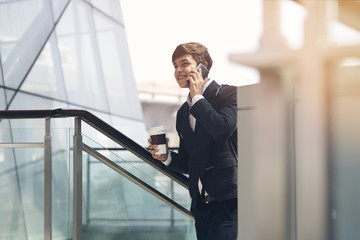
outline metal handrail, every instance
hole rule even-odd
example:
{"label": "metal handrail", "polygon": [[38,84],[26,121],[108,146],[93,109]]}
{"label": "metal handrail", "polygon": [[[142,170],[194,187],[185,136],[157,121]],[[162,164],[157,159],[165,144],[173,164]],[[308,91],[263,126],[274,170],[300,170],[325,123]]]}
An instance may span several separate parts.
{"label": "metal handrail", "polygon": [[138,144],[134,141],[123,134],[102,120],[91,113],[85,110],[69,109],[62,109],[58,109],[50,110],[12,110],[0,111],[0,119],[17,119],[40,118],[44,118],[48,117],[53,118],[80,117],[79,118],[120,145],[124,147],[135,155],[173,180],[182,186],[188,189],[188,178],[182,174],[172,171],[166,168],[164,164],[157,160],[153,159],[151,154],[143,147]]}
{"label": "metal handrail", "polygon": [[115,142],[124,147],[138,157],[184,187],[188,189],[188,178],[181,174],[169,170],[160,162],[152,158],[151,154],[144,148],[92,114],[84,110],[60,109],[53,110],[14,110],[0,111],[0,119],[20,119],[45,118],[45,132],[44,143],[3,143],[0,147],[25,147],[32,146],[44,148],[44,239],[48,240],[52,240],[51,231],[51,146],[50,123],[50,118],[62,118],[73,117],[75,120],[75,130],[73,140],[73,234],[73,240],[82,240],[82,151],[86,151],[91,155],[140,186],[160,199],[178,210],[190,218],[192,218],[191,213],[180,205],[136,177],[115,164],[96,151],[87,146],[83,143],[81,129],[81,121],[85,122]]}

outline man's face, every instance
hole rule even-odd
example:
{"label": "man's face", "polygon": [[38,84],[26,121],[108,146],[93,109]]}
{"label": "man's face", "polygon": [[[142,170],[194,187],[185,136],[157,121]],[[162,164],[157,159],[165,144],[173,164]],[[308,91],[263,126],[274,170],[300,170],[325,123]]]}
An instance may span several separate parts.
{"label": "man's face", "polygon": [[189,73],[193,71],[195,71],[197,64],[193,57],[189,54],[186,54],[186,55],[176,58],[174,62],[173,63],[175,70],[174,75],[176,80],[178,84],[181,88],[188,88],[189,86],[187,82]]}

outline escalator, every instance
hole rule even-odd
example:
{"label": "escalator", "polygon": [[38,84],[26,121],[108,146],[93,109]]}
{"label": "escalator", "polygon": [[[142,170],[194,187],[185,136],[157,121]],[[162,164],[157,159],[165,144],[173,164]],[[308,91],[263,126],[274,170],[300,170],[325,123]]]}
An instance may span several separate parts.
{"label": "escalator", "polygon": [[[51,234],[47,233],[46,216],[46,209],[41,211],[42,207],[46,208],[46,204],[40,204],[36,219],[43,215],[42,221],[44,234],[39,233],[29,236],[31,229],[36,228],[29,214],[22,214],[27,229],[25,239],[190,239],[196,239],[194,226],[192,217],[189,211],[190,205],[190,200],[187,189],[187,177],[181,174],[170,171],[160,162],[153,159],[148,151],[103,121],[87,111],[57,109],[55,110],[0,111],[0,119],[46,119],[75,118],[75,129],[64,130],[52,129],[52,153],[59,152],[66,153],[61,156],[53,156],[51,176],[52,181],[51,212]],[[23,213],[27,206],[24,199],[27,199],[26,192],[19,186],[23,201],[19,207]],[[38,197],[34,201],[44,198],[46,203],[46,192],[44,189],[43,196]],[[46,176],[44,172],[42,183],[45,189]],[[7,235],[16,235],[16,230]],[[60,132],[69,131],[65,134],[56,134]],[[100,142],[105,136],[108,140]],[[57,144],[65,140],[66,144]],[[46,166],[42,169],[46,173]]]}

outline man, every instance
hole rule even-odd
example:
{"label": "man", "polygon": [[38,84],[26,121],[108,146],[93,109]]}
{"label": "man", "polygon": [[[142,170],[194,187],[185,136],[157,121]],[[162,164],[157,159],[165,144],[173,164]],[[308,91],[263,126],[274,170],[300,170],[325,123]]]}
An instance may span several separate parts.
{"label": "man", "polygon": [[170,169],[183,173],[189,174],[189,189],[192,200],[191,211],[194,217],[197,236],[198,240],[224,240],[237,239],[237,116],[237,107],[236,86],[221,85],[201,74],[207,69],[200,69],[196,72],[196,67],[201,63],[210,71],[213,62],[206,47],[199,43],[191,42],[190,43],[180,44],[175,50],[172,56],[176,81],[181,88],[189,88],[188,99],[177,112],[176,128],[180,139],[179,153],[172,152],[161,155],[157,154],[157,145],[152,145],[149,138],[150,152],[155,159],[162,161]]}

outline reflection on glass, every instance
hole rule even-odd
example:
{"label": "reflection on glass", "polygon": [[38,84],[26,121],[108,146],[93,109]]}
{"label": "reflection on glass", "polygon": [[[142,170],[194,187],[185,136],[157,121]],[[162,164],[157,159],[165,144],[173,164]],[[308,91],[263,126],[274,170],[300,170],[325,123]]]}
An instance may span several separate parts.
{"label": "reflection on glass", "polygon": [[[7,148],[0,148],[0,196],[1,194],[0,214],[7,217],[0,218],[0,239],[43,239],[44,226],[43,209],[43,201],[44,197],[43,186],[43,149],[39,148],[34,149],[28,148],[17,149]],[[35,139],[40,132],[43,136],[43,131],[27,129],[9,129],[3,128],[0,130],[1,142],[8,142],[27,142],[31,139]]]}
{"label": "reflection on glass", "polygon": [[[62,100],[66,101],[66,96],[61,72],[59,69],[61,67],[54,64],[54,56],[51,49],[51,45],[55,46],[56,42],[54,37],[50,37],[51,41],[47,43],[45,47],[42,51],[34,66],[32,67],[31,71],[28,75],[26,80],[22,86],[21,90],[49,97],[55,99]],[[58,68],[58,76],[55,72]]]}
{"label": "reflection on glass", "polygon": [[94,7],[117,21],[121,23],[123,23],[122,10],[121,12],[120,4],[120,0],[85,0],[91,3]]}
{"label": "reflection on glass", "polygon": [[[129,117],[137,119],[142,119],[140,105],[137,95],[133,95],[132,92],[136,92],[135,84],[131,66],[129,61],[126,60],[130,58],[126,41],[124,28],[105,18],[99,14],[94,14],[97,33],[97,37],[99,44],[100,55],[102,64],[104,71],[104,78],[106,86],[106,91],[109,101],[111,112],[117,114],[122,114],[126,112]],[[127,102],[129,104],[118,104]]]}
{"label": "reflection on glass", "polygon": [[[91,22],[89,23],[86,18],[91,10],[86,4],[73,3],[68,6],[68,9],[59,23],[59,29],[63,29],[70,25],[70,29],[74,29],[75,33],[63,35],[62,32],[58,32],[58,41],[62,64],[68,101],[83,106],[104,111],[108,111],[108,107],[106,99],[106,95],[103,90],[103,83],[99,69],[100,66],[96,65],[95,54],[98,50],[94,44],[96,40],[91,34],[89,28],[91,28]],[[66,24],[67,25],[61,28],[62,24]],[[72,17],[78,21],[72,21]],[[84,23],[80,25],[78,22]]]}
{"label": "reflection on glass", "polygon": [[17,88],[33,63],[51,31],[53,22],[52,19],[49,1],[44,1],[31,0],[27,1],[8,1],[0,4],[0,16],[5,16],[7,20],[0,20],[0,51],[5,85],[13,88]]}

